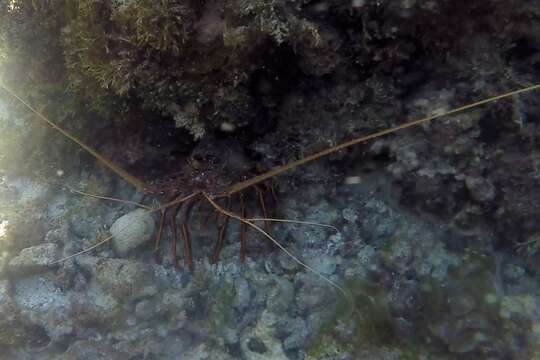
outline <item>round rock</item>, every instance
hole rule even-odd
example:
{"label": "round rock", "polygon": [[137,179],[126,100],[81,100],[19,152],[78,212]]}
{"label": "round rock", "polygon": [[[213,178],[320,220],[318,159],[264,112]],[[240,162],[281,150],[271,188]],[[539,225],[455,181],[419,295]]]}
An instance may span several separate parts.
{"label": "round rock", "polygon": [[143,209],[137,209],[130,212],[117,219],[110,228],[110,232],[113,237],[112,241],[113,247],[118,256],[125,256],[130,252],[150,240],[155,230],[155,224],[154,220],[149,212]]}

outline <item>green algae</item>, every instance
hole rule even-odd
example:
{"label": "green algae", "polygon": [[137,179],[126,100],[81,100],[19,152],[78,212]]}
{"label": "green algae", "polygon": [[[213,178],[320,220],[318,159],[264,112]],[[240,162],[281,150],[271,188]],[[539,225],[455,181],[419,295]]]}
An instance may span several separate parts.
{"label": "green algae", "polygon": [[311,359],[324,359],[341,354],[357,354],[369,347],[394,344],[398,342],[396,330],[396,324],[389,311],[383,288],[377,284],[355,279],[348,279],[345,283],[345,290],[351,295],[349,299],[344,299],[337,304],[334,316],[322,328],[308,353]]}
{"label": "green algae", "polygon": [[[399,354],[400,359],[417,359],[423,356],[434,357],[438,359],[453,359],[458,354],[467,358],[476,354],[475,350],[489,338],[485,334],[488,328],[502,329],[499,314],[499,303],[493,281],[493,262],[485,257],[473,256],[467,266],[452,272],[447,283],[437,282],[430,278],[424,279],[419,285],[417,294],[418,312],[404,316],[392,313],[388,298],[388,291],[382,285],[361,279],[349,278],[345,284],[345,288],[351,295],[348,301],[344,300],[338,303],[332,316],[321,328],[308,353],[308,359],[334,359],[343,356],[351,356],[355,358],[377,358],[382,353]],[[412,326],[404,330],[401,326],[400,320]],[[504,329],[496,333],[503,337]]]}
{"label": "green algae", "polygon": [[234,308],[236,296],[236,292],[233,285],[225,282],[212,292],[216,300],[212,303],[210,311],[210,317],[212,324],[212,329],[219,332],[221,330],[228,328],[232,328],[235,322]]}

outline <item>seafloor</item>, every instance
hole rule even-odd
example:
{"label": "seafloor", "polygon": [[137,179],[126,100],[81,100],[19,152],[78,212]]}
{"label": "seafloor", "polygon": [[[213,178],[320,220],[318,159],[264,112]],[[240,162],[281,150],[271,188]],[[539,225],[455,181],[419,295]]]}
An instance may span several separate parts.
{"label": "seafloor", "polygon": [[[15,171],[25,163],[25,147],[37,138],[50,137],[49,147],[65,142],[56,132],[33,133],[37,119],[14,112],[5,96],[0,125],[2,150],[0,180],[0,359],[311,359],[387,359],[540,359],[540,288],[538,266],[540,259],[540,103],[537,91],[515,96],[362,144],[287,172],[243,193],[250,218],[263,216],[258,195],[263,194],[269,216],[333,226],[293,223],[273,223],[269,233],[304,264],[299,263],[251,227],[246,233],[246,261],[241,261],[241,224],[231,218],[217,264],[210,261],[224,220],[204,200],[196,204],[187,222],[192,235],[194,271],[187,270],[182,242],[177,245],[181,269],[175,269],[170,228],[165,226],[161,243],[161,260],[156,262],[154,243],[160,217],[128,204],[83,195],[75,191],[139,202],[143,195],[74,145],[32,157],[32,171]],[[136,174],[160,174],[155,168],[160,159],[170,165],[186,154],[193,161],[206,161],[208,153],[260,165],[260,172],[356,137],[540,82],[540,2],[487,1],[477,6],[462,1],[350,2],[346,6],[332,1],[275,1],[273,7],[299,15],[299,8],[317,26],[324,45],[316,50],[293,47],[263,56],[271,70],[253,75],[251,91],[270,125],[266,127],[254,120],[247,135],[229,123],[215,134],[166,153],[174,140],[166,139],[159,150],[152,148],[156,135],[134,140],[120,153],[115,142],[99,141],[99,151],[117,158],[136,154],[127,162]],[[51,264],[108,238],[112,232],[115,237],[90,252]],[[93,139],[115,139],[104,125]],[[240,199],[235,195],[229,204],[233,212],[240,213]],[[143,204],[157,206],[155,198],[146,197]],[[291,81],[278,80],[278,76],[291,76]],[[139,161],[147,153],[152,161]]]}

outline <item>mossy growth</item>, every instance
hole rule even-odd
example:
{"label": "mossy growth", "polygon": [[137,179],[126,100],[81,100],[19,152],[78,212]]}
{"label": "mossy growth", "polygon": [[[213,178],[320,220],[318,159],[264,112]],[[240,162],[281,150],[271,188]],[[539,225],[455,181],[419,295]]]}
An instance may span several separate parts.
{"label": "mossy growth", "polygon": [[235,319],[234,310],[236,292],[233,285],[227,282],[222,282],[213,292],[215,301],[212,301],[209,318],[212,323],[212,328],[217,332],[227,328],[233,328]]}
{"label": "mossy growth", "polygon": [[357,358],[371,358],[374,354],[385,353],[399,354],[401,359],[414,359],[435,354],[441,359],[445,359],[445,355],[418,336],[411,336],[404,338],[399,328],[398,320],[391,314],[384,287],[374,282],[367,281],[363,279],[350,278],[345,281],[345,289],[350,295],[349,299],[344,299],[337,305],[334,316],[321,328],[320,332],[313,342],[313,346],[308,351],[308,359],[314,360],[319,359],[333,359],[347,356]]}
{"label": "mossy growth", "polygon": [[317,339],[313,342],[314,346],[309,351],[310,358],[317,359],[332,358],[332,355],[345,354],[353,355],[372,346],[378,346],[383,345],[388,346],[397,343],[396,324],[389,311],[385,297],[385,290],[379,285],[362,280],[350,278],[345,282],[345,289],[350,295],[350,299],[344,299],[337,305],[335,315],[322,329]]}
{"label": "mossy growth", "polygon": [[[203,313],[204,321],[208,320],[212,324],[209,327],[218,337],[224,329],[233,328],[235,321],[235,314],[234,310],[236,298],[236,291],[232,283],[223,279],[216,281],[211,272],[205,271],[200,269],[193,274],[193,288],[200,299],[196,304],[200,307],[193,316],[200,317]],[[212,294],[211,298],[208,294]]]}
{"label": "mossy growth", "polygon": [[195,138],[203,137],[206,132],[219,129],[223,121],[232,124],[237,128],[249,124],[256,116],[258,105],[252,90],[252,76],[265,61],[265,52],[260,48],[317,48],[321,42],[317,25],[309,20],[289,12],[283,1],[248,1],[238,0],[216,1],[151,0],[107,1],[88,0],[35,2],[22,0],[0,3],[0,48],[3,54],[0,60],[1,73],[9,75],[7,83],[20,83],[16,90],[26,98],[29,93],[39,103],[46,103],[52,92],[62,93],[67,89],[76,97],[79,108],[93,111],[105,119],[129,123],[129,119],[146,110],[174,121],[176,125],[188,129]]}

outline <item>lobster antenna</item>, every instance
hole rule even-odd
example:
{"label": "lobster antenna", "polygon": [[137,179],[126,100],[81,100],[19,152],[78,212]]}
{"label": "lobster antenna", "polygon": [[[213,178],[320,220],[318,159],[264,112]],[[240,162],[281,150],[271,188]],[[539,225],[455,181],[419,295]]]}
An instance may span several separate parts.
{"label": "lobster antenna", "polygon": [[227,216],[235,219],[253,228],[271,241],[277,246],[289,257],[297,263],[306,269],[310,272],[314,274],[337,290],[344,295],[344,296],[348,300],[350,296],[348,295],[347,291],[335,282],[320,273],[313,268],[302,261],[288,250],[274,238],[261,228],[250,221],[242,217],[224,209],[220,206],[207,194],[203,192],[203,195],[217,211]]}
{"label": "lobster antenna", "polygon": [[0,81],[0,87],[4,89],[7,93],[21,103],[43,121],[66,137],[89,153],[100,162],[127,182],[134,186],[137,190],[142,191],[146,186],[144,182],[138,179],[120,167],[104,157],[92,148],[76,137],[72,135],[49,119],[34,108],[20,97],[17,94]]}
{"label": "lobster antenna", "polygon": [[532,91],[540,88],[540,84],[536,84],[520,89],[465,105],[448,111],[443,113],[432,115],[405,123],[391,128],[376,132],[372,134],[354,139],[348,141],[326,149],[308,156],[273,169],[265,173],[235,184],[229,188],[225,195],[229,196],[281,174],[289,170],[352,146],[358,144],[396,132],[400,130],[419,125],[437,119],[458,113],[495,101],[523,93]]}
{"label": "lobster antenna", "polygon": [[138,202],[126,200],[110,197],[93,194],[85,192],[66,186],[71,192],[78,194],[82,196],[94,198],[104,200],[120,203],[129,205],[133,205],[140,208],[150,211],[155,210],[151,207],[145,205]]}
{"label": "lobster antenna", "polygon": [[245,220],[252,222],[262,221],[269,222],[274,222],[287,223],[301,225],[316,226],[328,228],[334,230],[334,231],[339,233],[339,229],[336,227],[332,225],[322,223],[306,221],[296,220],[285,219],[273,218],[246,218]]}

